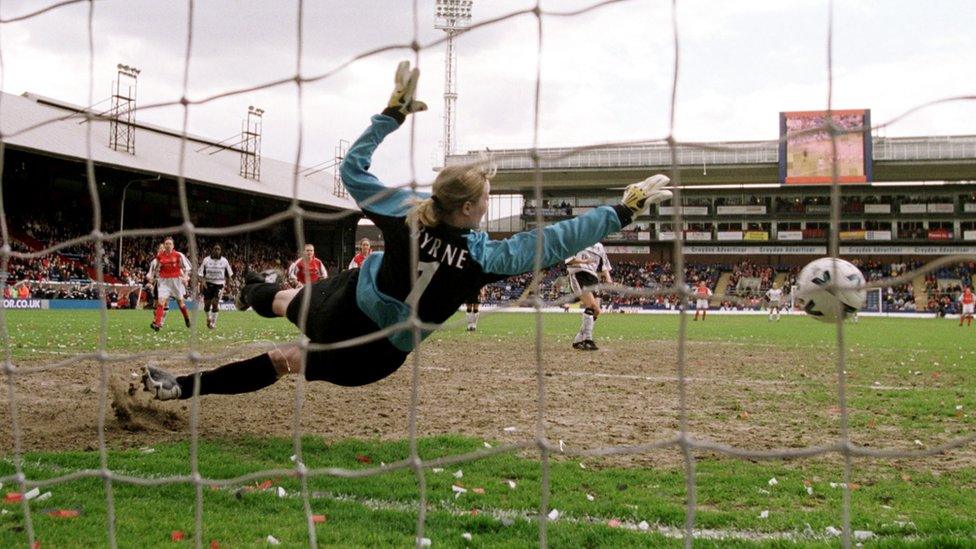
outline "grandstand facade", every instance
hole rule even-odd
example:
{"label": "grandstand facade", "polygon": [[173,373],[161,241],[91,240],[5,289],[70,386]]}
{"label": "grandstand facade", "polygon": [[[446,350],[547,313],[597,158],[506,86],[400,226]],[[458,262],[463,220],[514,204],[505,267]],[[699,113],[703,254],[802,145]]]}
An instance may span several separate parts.
{"label": "grandstand facade", "polygon": [[[63,243],[92,235],[94,206],[87,171],[87,157],[92,157],[103,234],[142,229],[170,228],[179,250],[189,253],[178,189],[178,176],[185,177],[190,218],[196,232],[200,259],[213,244],[220,244],[240,277],[247,268],[283,268],[298,256],[294,218],[285,214],[293,204],[293,182],[298,171],[298,205],[314,216],[303,219],[304,240],[315,245],[318,256],[331,268],[347,264],[355,252],[355,232],[361,213],[350,198],[336,194],[333,173],[302,168],[287,162],[263,158],[259,175],[241,172],[243,148],[192,135],[184,138],[178,130],[137,123],[132,125],[133,145],[131,152],[110,146],[112,119],[103,116],[89,120],[84,108],[29,94],[20,96],[3,93],[2,131],[4,136],[3,177],[3,202],[13,251],[33,253],[59,246],[48,254],[34,258],[12,258],[5,277],[15,296],[19,286],[29,286],[32,297],[90,297],[94,292],[85,286],[96,278],[93,242]],[[109,284],[140,285],[162,235],[117,237],[103,244],[105,261],[103,276]],[[208,234],[208,230],[225,228],[259,221],[277,214],[281,217],[253,230],[229,234]],[[314,220],[315,214],[328,217]]]}
{"label": "grandstand facade", "polygon": [[[656,270],[671,260],[675,239],[682,238],[689,268],[701,270],[709,265],[721,272],[712,286],[717,307],[728,297],[755,296],[776,281],[788,288],[798,268],[810,260],[827,254],[831,211],[830,184],[803,185],[780,183],[780,140],[679,145],[675,151],[682,189],[683,227],[674,225],[675,204],[667,201],[604,241],[612,260]],[[976,255],[976,136],[932,136],[928,137],[874,138],[871,154],[872,182],[841,186],[840,256],[857,261],[869,279],[882,278],[943,255]],[[537,153],[543,188],[541,201],[534,197],[536,172],[531,149],[491,151],[499,170],[491,189],[503,204],[522,206],[509,217],[494,216],[488,227],[497,237],[534,227],[540,210],[545,224],[577,215],[599,205],[616,203],[624,186],[656,172],[671,173],[671,150],[666,142],[586,149],[540,149]],[[887,293],[891,310],[943,310],[959,288],[972,282],[973,265],[962,264]],[[479,151],[448,157],[447,164],[476,161],[483,153]]]}

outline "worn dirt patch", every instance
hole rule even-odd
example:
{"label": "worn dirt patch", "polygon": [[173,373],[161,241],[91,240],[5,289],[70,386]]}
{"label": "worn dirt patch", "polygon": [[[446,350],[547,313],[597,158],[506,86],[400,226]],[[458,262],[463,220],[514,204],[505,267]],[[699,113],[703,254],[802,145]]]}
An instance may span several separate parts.
{"label": "worn dirt patch", "polygon": [[[827,444],[838,437],[838,418],[827,396],[835,394],[834,373],[801,350],[709,342],[688,344],[686,354],[688,428],[694,435],[744,449],[765,450]],[[543,349],[546,437],[575,450],[647,443],[675,436],[680,423],[675,341],[609,341],[597,352],[577,352],[564,343],[547,341]],[[420,351],[418,435],[457,434],[505,442],[532,440],[540,407],[535,346],[530,342],[503,342],[475,335],[469,340],[432,338]],[[94,361],[15,377],[16,408],[23,451],[97,448],[100,365]],[[305,384],[300,423],[303,434],[335,438],[403,439],[408,435],[413,354],[399,371],[383,381],[365,387],[345,388],[319,382]],[[106,408],[106,442],[110,448],[129,448],[189,438],[190,403],[186,401],[161,403],[149,400],[144,392],[130,390],[133,371],[143,364],[112,365]],[[198,433],[203,438],[292,436],[295,410],[295,379],[287,378],[269,388],[247,395],[202,397]],[[911,449],[916,433],[891,425],[852,433],[856,444]],[[675,448],[610,459],[619,465],[674,466],[681,462],[681,453]],[[930,469],[950,469],[974,464],[972,447],[962,447],[927,463]],[[10,454],[14,443],[9,402],[0,412],[3,453]],[[169,360],[158,364],[177,373],[191,371],[184,361]],[[929,444],[949,441],[960,435],[939,431],[941,440],[929,440]],[[836,462],[837,455],[820,458]]]}
{"label": "worn dirt patch", "polygon": [[129,382],[117,376],[113,376],[109,381],[108,391],[110,398],[110,404],[115,419],[121,429],[133,432],[147,432],[154,431],[173,432],[185,429],[187,425],[186,417],[176,410],[150,398],[149,394],[143,391],[135,379],[130,378]]}

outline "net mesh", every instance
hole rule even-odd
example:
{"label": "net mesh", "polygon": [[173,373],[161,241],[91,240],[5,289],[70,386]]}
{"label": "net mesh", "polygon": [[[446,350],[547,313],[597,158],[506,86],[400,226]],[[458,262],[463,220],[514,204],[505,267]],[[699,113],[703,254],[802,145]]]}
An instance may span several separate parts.
{"label": "net mesh", "polygon": [[[294,397],[293,449],[296,457],[294,468],[257,471],[234,478],[204,478],[199,468],[199,382],[195,383],[190,412],[190,474],[151,478],[127,475],[109,468],[105,432],[109,377],[114,363],[151,358],[151,353],[120,355],[108,353],[102,243],[130,236],[159,236],[180,232],[187,238],[191,263],[200,264],[196,236],[230,235],[253,231],[292,219],[299,250],[304,246],[303,220],[336,221],[356,212],[322,213],[305,211],[298,202],[299,170],[303,156],[303,90],[306,85],[332,77],[359,60],[390,51],[409,51],[418,65],[420,51],[436,47],[448,38],[420,43],[418,1],[412,2],[412,42],[394,43],[364,51],[326,72],[310,76],[303,74],[304,1],[298,1],[295,32],[298,36],[294,75],[193,100],[187,94],[193,51],[195,2],[188,0],[181,98],[138,107],[142,110],[181,105],[183,114],[178,186],[182,225],[158,229],[132,229],[104,234],[92,158],[92,124],[87,124],[87,181],[93,207],[91,233],[32,253],[12,250],[7,217],[0,195],[0,232],[4,241],[0,253],[0,271],[6,271],[11,258],[30,259],[44,256],[73,245],[90,242],[94,245],[97,278],[102,302],[97,350],[46,365],[18,367],[14,363],[6,311],[0,307],[0,336],[4,344],[4,370],[13,439],[12,458],[15,474],[0,478],[3,483],[15,483],[22,493],[86,478],[101,478],[104,484],[107,510],[106,537],[109,546],[116,547],[116,518],[113,485],[120,483],[150,487],[185,483],[195,487],[195,545],[203,544],[203,488],[235,486],[276,475],[293,475],[299,478],[309,546],[317,546],[308,483],[310,478],[327,476],[353,478],[381,475],[404,469],[413,471],[418,483],[416,539],[419,546],[423,543],[427,505],[425,471],[520,450],[538,450],[541,471],[539,519],[539,546],[546,546],[550,491],[549,462],[551,452],[572,456],[603,456],[646,453],[671,448],[683,454],[686,488],[684,544],[690,548],[695,537],[696,491],[695,452],[708,451],[743,459],[766,460],[838,454],[843,457],[842,545],[852,545],[850,483],[854,457],[913,458],[933,456],[974,442],[975,432],[923,450],[862,447],[849,438],[844,321],[837,322],[837,403],[839,410],[839,436],[831,444],[759,451],[718,443],[690,432],[688,419],[687,306],[691,294],[686,287],[682,238],[675,239],[673,261],[675,277],[673,287],[656,289],[606,288],[629,295],[679,295],[681,300],[676,361],[679,427],[675,436],[631,445],[617,445],[581,450],[553,445],[546,436],[546,375],[543,357],[542,299],[535,299],[535,365],[538,402],[534,438],[472,452],[425,460],[418,451],[417,416],[424,346],[413,351],[409,424],[409,456],[404,460],[366,469],[308,468],[303,464],[300,421],[305,391],[303,375],[299,375]],[[186,155],[189,107],[223,98],[284,85],[294,85],[298,107],[298,143],[292,185],[292,204],[287,210],[257,221],[224,228],[197,227],[191,222],[186,182],[182,174]],[[24,472],[23,424],[18,412],[20,395],[15,389],[15,377],[73,366],[84,360],[97,360],[100,365],[98,435],[99,468],[75,471],[48,479],[29,479]],[[549,17],[571,17],[626,1],[605,0],[574,11],[544,10],[540,4],[470,25],[470,29],[501,24],[522,16],[536,18],[536,63],[533,111],[534,196],[538,205],[542,200],[542,175],[538,154],[545,20]],[[673,137],[677,114],[681,43],[676,0],[671,3],[674,52],[668,135],[662,139],[670,146],[674,204],[681,204],[681,185],[677,145],[715,149],[694,143],[680,143]],[[307,351],[346,347],[382,338],[399,329],[410,329],[419,345],[422,330],[443,327],[422,322],[414,308],[408,320],[374,333],[336,344],[312,344],[303,336],[297,341],[303,352],[301,373],[305,373]],[[87,3],[89,77],[88,104],[93,104],[95,49],[92,28],[97,3],[91,0],[65,0],[25,14],[0,20],[0,27],[74,4]],[[868,284],[871,289],[905,284],[915,277],[958,262],[976,260],[976,256],[955,255],[939,258],[914,271]],[[841,211],[840,184],[831,184],[831,224],[828,254],[837,257]],[[833,6],[830,2],[827,37],[827,111],[833,107]],[[191,329],[187,357],[198,375],[204,357],[200,352],[195,321]],[[536,208],[537,244],[534,285],[541,281],[543,211]],[[875,128],[888,126],[917,111],[940,103],[973,100],[976,96],[956,96],[921,104]],[[12,137],[73,116],[48,119],[0,137],[0,169],[3,165],[4,143]],[[418,187],[414,158],[416,136],[413,122],[408,125],[410,148],[410,190]],[[37,538],[29,503],[25,498],[21,503],[28,543],[33,544]],[[310,294],[304,292],[299,323],[303,327],[308,314]],[[565,151],[561,157],[614,144],[598,143]],[[836,159],[837,137],[845,131],[828,122]],[[682,207],[673,208],[673,227],[683,227]],[[417,232],[413,231],[411,262],[416,267],[418,257]],[[0,88],[3,83],[3,52],[0,48]],[[100,117],[86,110],[88,122]],[[836,161],[833,167],[834,180],[839,179]],[[191,284],[195,286],[197,275],[194,269]]]}

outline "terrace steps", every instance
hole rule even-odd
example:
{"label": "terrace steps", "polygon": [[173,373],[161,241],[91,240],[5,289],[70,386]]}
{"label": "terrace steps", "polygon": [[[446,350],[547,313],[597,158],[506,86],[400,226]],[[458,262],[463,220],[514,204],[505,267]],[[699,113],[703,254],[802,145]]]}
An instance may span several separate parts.
{"label": "terrace steps", "polygon": [[710,301],[710,304],[715,305],[720,304],[727,294],[732,273],[728,271],[723,271],[720,276],[713,291],[713,296]]}

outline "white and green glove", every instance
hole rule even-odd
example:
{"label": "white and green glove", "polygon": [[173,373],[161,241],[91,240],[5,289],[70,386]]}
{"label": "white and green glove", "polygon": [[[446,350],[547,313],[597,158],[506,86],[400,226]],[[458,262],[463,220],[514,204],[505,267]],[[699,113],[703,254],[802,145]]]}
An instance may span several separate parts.
{"label": "white and green glove", "polygon": [[670,179],[666,176],[662,174],[656,174],[640,182],[627,185],[620,203],[630,209],[634,216],[644,213],[650,204],[656,204],[667,200],[672,197],[672,192],[666,188],[670,184]]}
{"label": "white and green glove", "polygon": [[416,68],[410,70],[410,61],[402,61],[397,68],[395,76],[395,88],[390,98],[385,114],[396,113],[400,116],[392,115],[402,121],[408,115],[413,113],[427,110],[427,104],[414,98],[420,69]]}

